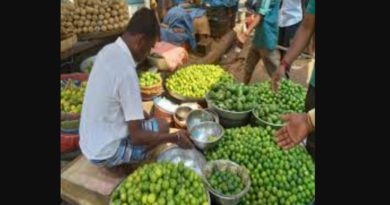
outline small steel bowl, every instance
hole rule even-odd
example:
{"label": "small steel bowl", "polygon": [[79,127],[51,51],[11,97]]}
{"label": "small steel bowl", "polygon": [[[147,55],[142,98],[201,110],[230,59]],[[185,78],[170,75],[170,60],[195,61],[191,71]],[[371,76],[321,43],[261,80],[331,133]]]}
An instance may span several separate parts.
{"label": "small steel bowl", "polygon": [[176,109],[175,116],[179,121],[185,121],[187,118],[189,114],[192,110],[192,108],[188,106],[180,106]]}
{"label": "small steel bowl", "polygon": [[[211,194],[216,200],[220,205],[235,205],[239,203],[241,198],[250,190],[251,182],[249,172],[247,169],[231,161],[227,160],[217,160],[215,161],[211,161],[206,164],[202,170],[203,175],[203,180],[207,188]],[[229,171],[238,174],[244,183],[246,187],[239,193],[231,196],[223,195],[213,188],[207,180],[209,177],[215,170],[224,171]]]}
{"label": "small steel bowl", "polygon": [[[224,131],[223,127],[219,124],[215,122],[203,122],[193,127],[190,132],[190,138],[199,149],[204,150],[211,148],[217,144],[218,142],[222,137],[224,133]],[[214,136],[217,138],[209,142],[208,136],[209,137],[210,136]]]}
{"label": "small steel bowl", "polygon": [[187,115],[186,123],[188,131],[191,132],[191,129],[195,126],[203,122],[209,122],[207,121],[213,122],[214,120],[214,116],[210,113],[204,110],[198,109],[190,112],[188,116]]}

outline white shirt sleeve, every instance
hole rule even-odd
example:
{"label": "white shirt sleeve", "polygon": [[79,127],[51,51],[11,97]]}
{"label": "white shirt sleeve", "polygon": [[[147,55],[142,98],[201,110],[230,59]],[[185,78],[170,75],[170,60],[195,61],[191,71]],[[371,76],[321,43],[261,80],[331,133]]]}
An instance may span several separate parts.
{"label": "white shirt sleeve", "polygon": [[119,78],[118,87],[118,91],[119,99],[124,115],[126,122],[128,122],[134,120],[139,120],[144,119],[144,116],[142,102],[139,85],[138,84],[138,80],[136,74],[133,74],[136,76],[130,76],[126,74],[125,75]]}

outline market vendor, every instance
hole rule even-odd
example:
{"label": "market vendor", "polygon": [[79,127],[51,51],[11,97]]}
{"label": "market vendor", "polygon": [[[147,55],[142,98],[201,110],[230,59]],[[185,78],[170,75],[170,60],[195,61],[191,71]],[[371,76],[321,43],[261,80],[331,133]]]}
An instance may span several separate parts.
{"label": "market vendor", "polygon": [[98,53],[90,75],[85,93],[81,116],[80,129],[80,147],[83,154],[94,164],[99,166],[112,167],[124,164],[130,164],[139,162],[145,159],[147,151],[160,144],[169,142],[178,144],[181,148],[192,148],[187,131],[182,130],[176,133],[169,134],[169,129],[166,123],[162,120],[150,119],[146,119],[143,109],[138,79],[136,69],[136,65],[144,60],[156,42],[159,35],[159,26],[155,14],[152,10],[146,8],[142,8],[133,15],[124,34],[113,43],[107,45]]}
{"label": "market vendor", "polygon": [[264,65],[269,76],[272,76],[279,66],[280,55],[276,48],[278,40],[278,18],[279,12],[280,0],[252,0],[246,5],[254,14],[254,19],[240,38],[242,41],[246,41],[249,37],[253,30],[255,29],[255,32],[251,47],[245,62],[245,68],[244,83],[247,84],[249,83],[254,70],[260,59],[263,59]]}
{"label": "market vendor", "polygon": [[[304,50],[313,36],[314,38],[315,24],[315,0],[310,0],[302,23],[298,29],[293,40],[292,44],[281,62],[281,65],[275,73],[272,79],[272,83],[274,90],[278,89],[280,80],[289,69],[292,63]],[[314,130],[307,130],[303,128],[307,127],[307,121],[302,118],[308,118],[308,115],[304,114],[295,114],[292,116],[300,116],[298,117],[286,117],[287,125],[281,129],[286,131],[285,135],[278,133],[278,141],[280,146],[287,148],[298,144],[308,136],[306,144],[307,149],[314,159],[315,157],[315,134]],[[314,67],[311,77],[306,97],[305,108],[306,112],[308,112],[314,108],[315,90],[315,69]],[[311,111],[313,116],[315,111]],[[314,121],[312,118],[312,122],[314,126]]]}

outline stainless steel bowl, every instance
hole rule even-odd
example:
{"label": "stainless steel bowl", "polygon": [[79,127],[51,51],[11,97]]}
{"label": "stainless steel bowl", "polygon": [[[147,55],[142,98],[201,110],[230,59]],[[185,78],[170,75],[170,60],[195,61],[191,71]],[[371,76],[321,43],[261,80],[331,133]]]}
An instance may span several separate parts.
{"label": "stainless steel bowl", "polygon": [[219,117],[217,112],[216,112],[210,108],[208,108],[204,109],[204,110],[212,114],[214,118],[214,121],[218,123],[219,123]]}
{"label": "stainless steel bowl", "polygon": [[189,114],[192,110],[192,108],[187,106],[179,106],[176,110],[175,114],[176,118],[180,121],[185,121],[187,118]]}
{"label": "stainless steel bowl", "polygon": [[[218,160],[214,161],[210,161],[204,166],[202,170],[203,176],[203,180],[207,188],[218,204],[223,205],[235,205],[239,203],[241,198],[249,191],[251,183],[249,171],[243,167],[231,161],[227,160]],[[228,171],[233,173],[237,173],[245,184],[245,188],[239,193],[234,195],[229,196],[223,195],[213,188],[210,184],[207,179],[210,177],[213,172],[218,170],[221,171]]]}
{"label": "stainless steel bowl", "polygon": [[198,109],[196,110],[191,111],[187,117],[186,122],[187,128],[191,133],[191,129],[195,126],[203,122],[214,121],[214,116],[210,113],[204,110]]}
{"label": "stainless steel bowl", "polygon": [[[190,138],[199,149],[204,150],[211,148],[218,143],[218,142],[222,137],[224,133],[224,131],[223,127],[219,124],[215,122],[203,122],[193,127],[190,131]],[[212,135],[216,137],[216,139],[212,141],[208,141],[208,137]]]}
{"label": "stainless steel bowl", "polygon": [[[176,164],[180,162],[181,161],[183,161],[185,166],[191,168],[192,164],[198,164],[198,165],[202,164],[195,172],[203,179],[202,173],[202,169],[205,164],[206,164],[206,160],[204,159],[203,155],[194,149],[190,150],[185,150],[183,153],[183,149],[182,149],[177,146],[170,143],[167,143],[164,147],[162,152],[158,158],[157,161],[169,161]],[[121,187],[125,182],[126,184],[126,176],[117,186],[111,194],[109,204],[112,205],[114,204],[113,198],[113,194],[114,192],[118,192]],[[206,185],[204,183],[204,190],[207,196],[208,204],[209,205],[211,205],[211,200],[210,193],[208,190]]]}
{"label": "stainless steel bowl", "polygon": [[201,171],[203,167],[206,163],[206,159],[205,158],[200,152],[195,149],[183,149],[177,146],[178,145],[174,145],[172,146],[171,146],[167,149],[161,152],[159,156],[157,157],[157,161],[161,162],[164,161],[168,161],[173,163],[176,164],[180,162],[183,162],[185,166],[193,170],[200,176],[202,176],[202,171]]}
{"label": "stainless steel bowl", "polygon": [[216,112],[217,112],[220,117],[225,119],[236,120],[243,120],[248,119],[252,110],[245,111],[239,112],[225,110],[220,108],[213,104],[211,100],[209,98],[207,93],[206,98],[207,106]]}
{"label": "stainless steel bowl", "polygon": [[259,125],[264,127],[269,126],[271,126],[273,128],[278,129],[284,126],[284,124],[274,124],[266,121],[257,116],[254,110],[252,110],[252,114],[253,118],[252,121],[255,125]]}

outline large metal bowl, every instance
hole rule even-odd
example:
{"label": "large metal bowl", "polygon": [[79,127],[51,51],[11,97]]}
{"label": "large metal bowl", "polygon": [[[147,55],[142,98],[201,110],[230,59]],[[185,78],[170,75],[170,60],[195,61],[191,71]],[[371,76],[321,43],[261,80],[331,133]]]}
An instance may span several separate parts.
{"label": "large metal bowl", "polygon": [[[190,137],[191,139],[198,148],[202,150],[206,150],[211,148],[217,144],[218,142],[222,137],[224,133],[224,131],[223,127],[219,124],[215,122],[203,122],[193,127],[190,131]],[[216,139],[212,141],[208,141],[208,136],[214,136],[217,138]]]}
{"label": "large metal bowl", "polygon": [[[157,160],[158,161],[168,161],[172,162],[176,164],[180,162],[181,161],[183,161],[185,166],[188,167],[194,162],[199,163],[198,161],[200,161],[205,160],[200,164],[206,164],[206,161],[202,155],[197,151],[195,149],[191,150],[187,150],[187,152],[182,152],[183,150],[177,146],[170,143],[166,143],[164,147],[163,145],[159,151],[162,151],[159,156]],[[110,205],[114,205],[113,200],[113,193],[114,193],[119,190],[123,183],[126,183],[126,178],[128,177],[125,177],[117,186],[111,194],[109,203]],[[210,193],[208,190],[206,185],[204,183],[204,191],[206,192],[208,203],[208,205],[211,205],[211,200]],[[199,168],[199,172],[195,171],[202,179],[203,180],[202,172],[202,168]],[[187,162],[192,162],[190,163]]]}
{"label": "large metal bowl", "polygon": [[270,126],[273,128],[278,129],[284,126],[284,124],[274,124],[266,121],[257,116],[254,110],[252,110],[252,122],[253,124],[263,126],[263,127]]}
{"label": "large metal bowl", "polygon": [[176,145],[172,145],[166,149],[161,152],[157,158],[157,161],[161,162],[164,161],[168,161],[173,163],[176,164],[180,162],[183,162],[185,166],[193,170],[200,176],[202,176],[202,171],[201,171],[203,167],[206,163],[206,159],[205,158],[200,152],[195,149],[183,149],[179,147]]}
{"label": "large metal bowl", "polygon": [[197,125],[203,122],[214,121],[216,121],[215,120],[214,116],[210,113],[204,110],[198,109],[194,110],[192,110],[188,115],[186,121],[186,123],[188,131],[191,131],[192,128]]}
{"label": "large metal bowl", "polygon": [[232,111],[225,110],[216,106],[209,98],[208,93],[206,96],[206,100],[208,107],[217,112],[220,117],[225,119],[234,120],[244,120],[249,118],[252,110],[244,111],[240,112]]}
{"label": "large metal bowl", "polygon": [[[241,198],[249,191],[251,183],[249,171],[243,167],[231,161],[227,160],[218,160],[214,161],[210,161],[204,166],[202,170],[203,176],[203,180],[207,188],[218,204],[223,205],[235,205],[239,203]],[[233,173],[237,173],[245,184],[245,188],[239,193],[231,196],[224,195],[220,193],[211,186],[207,179],[210,177],[213,172],[218,170],[219,171],[228,171]]]}

